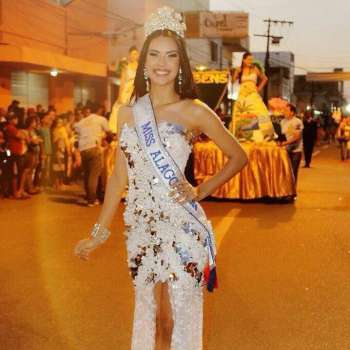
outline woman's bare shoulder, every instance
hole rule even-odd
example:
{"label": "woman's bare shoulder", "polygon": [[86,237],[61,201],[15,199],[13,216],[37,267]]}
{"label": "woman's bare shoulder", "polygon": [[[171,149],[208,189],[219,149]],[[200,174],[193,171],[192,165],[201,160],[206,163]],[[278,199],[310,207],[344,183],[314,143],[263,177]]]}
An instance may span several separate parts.
{"label": "woman's bare shoulder", "polygon": [[206,116],[208,117],[215,114],[211,108],[205,103],[202,101],[198,99],[193,99],[195,100],[189,100],[187,107],[191,112],[191,115],[195,118],[199,116]]}
{"label": "woman's bare shoulder", "polygon": [[193,128],[196,129],[201,126],[201,124],[211,119],[216,117],[216,115],[214,111],[206,104],[198,99],[193,99],[195,100],[188,100],[185,107],[186,113],[186,118],[188,118]]}

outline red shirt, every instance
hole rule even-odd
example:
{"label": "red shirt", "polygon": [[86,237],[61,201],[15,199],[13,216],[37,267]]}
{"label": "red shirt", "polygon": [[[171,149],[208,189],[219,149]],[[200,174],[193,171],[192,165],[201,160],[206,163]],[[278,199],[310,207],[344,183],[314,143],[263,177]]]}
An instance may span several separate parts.
{"label": "red shirt", "polygon": [[8,146],[12,154],[17,155],[22,155],[23,153],[23,144],[21,139],[20,139],[16,136],[18,131],[17,127],[13,124],[9,124],[5,127],[5,131],[8,143]]}

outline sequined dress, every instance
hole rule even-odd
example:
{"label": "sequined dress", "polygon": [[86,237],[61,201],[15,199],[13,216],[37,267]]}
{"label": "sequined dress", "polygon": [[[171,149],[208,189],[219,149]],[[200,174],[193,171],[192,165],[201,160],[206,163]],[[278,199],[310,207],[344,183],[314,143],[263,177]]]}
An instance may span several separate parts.
{"label": "sequined dress", "polygon": [[[174,324],[171,345],[171,350],[202,350],[202,320],[203,316],[202,303],[203,270],[207,262],[207,254],[204,244],[205,238],[191,218],[178,203],[174,203],[168,195],[167,190],[157,177],[151,163],[141,149],[135,129],[124,124],[120,138],[121,148],[126,158],[129,182],[129,186],[124,216],[127,238],[128,263],[135,288],[135,308],[132,341],[132,350],[153,350],[155,346],[155,325],[156,305],[154,297],[154,287],[157,282],[167,282],[168,286]],[[178,125],[162,121],[159,125],[159,132],[164,146],[183,172],[191,150],[191,146],[182,127]]]}

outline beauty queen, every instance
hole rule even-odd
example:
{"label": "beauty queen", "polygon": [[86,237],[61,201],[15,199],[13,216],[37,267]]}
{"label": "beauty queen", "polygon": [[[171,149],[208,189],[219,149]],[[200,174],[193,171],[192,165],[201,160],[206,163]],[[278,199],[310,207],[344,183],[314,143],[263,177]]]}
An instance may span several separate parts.
{"label": "beauty queen", "polygon": [[[211,226],[198,202],[209,195],[243,168],[247,161],[245,153],[231,134],[223,126],[212,110],[198,100],[184,41],[185,26],[180,15],[166,6],[153,13],[145,25],[146,38],[141,53],[134,84],[134,90],[131,105],[120,107],[117,127],[120,143],[114,171],[108,182],[105,200],[97,222],[92,229],[90,237],[79,242],[75,248],[75,255],[86,260],[91,252],[106,241],[110,234],[109,227],[127,184],[128,192],[124,216],[127,238],[128,264],[135,289],[135,307],[131,349],[136,350],[170,349],[175,350],[202,350],[203,285],[211,292],[216,286],[215,245]],[[229,157],[225,167],[209,180],[193,188],[186,180],[183,174],[191,149],[189,134],[205,133]]]}

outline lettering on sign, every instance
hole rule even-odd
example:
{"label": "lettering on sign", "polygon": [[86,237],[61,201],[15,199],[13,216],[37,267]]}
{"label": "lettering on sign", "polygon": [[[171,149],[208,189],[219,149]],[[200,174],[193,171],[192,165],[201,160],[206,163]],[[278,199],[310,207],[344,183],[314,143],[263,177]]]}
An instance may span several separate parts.
{"label": "lettering on sign", "polygon": [[228,71],[206,71],[204,72],[193,72],[193,76],[196,84],[226,84],[228,80]]}
{"label": "lettering on sign", "polygon": [[224,37],[229,38],[240,38],[242,39],[248,37],[249,33],[248,20],[248,14],[243,12],[210,12],[204,11],[200,13],[200,37],[215,38],[220,38]]}

